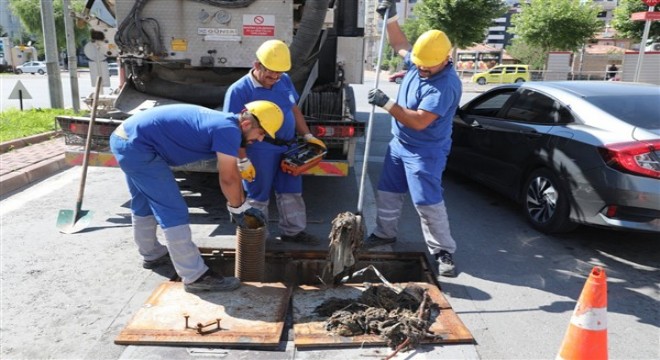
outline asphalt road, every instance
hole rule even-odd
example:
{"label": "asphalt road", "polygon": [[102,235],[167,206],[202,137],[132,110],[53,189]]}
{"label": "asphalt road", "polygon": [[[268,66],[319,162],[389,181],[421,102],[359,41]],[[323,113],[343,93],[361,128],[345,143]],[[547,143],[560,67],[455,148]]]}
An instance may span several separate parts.
{"label": "asphalt road", "polygon": [[[453,234],[459,244],[455,259],[460,272],[455,279],[443,279],[441,286],[451,305],[476,339],[477,345],[446,345],[400,354],[395,358],[434,359],[464,358],[499,359],[553,359],[556,355],[588,273],[596,265],[604,267],[608,277],[608,308],[609,356],[613,359],[650,359],[659,357],[660,242],[656,236],[583,227],[570,234],[549,237],[529,227],[517,207],[504,198],[463,177],[449,173],[444,178],[446,200]],[[113,340],[156,287],[171,274],[158,274],[141,268],[139,256],[131,239],[129,196],[120,170],[108,168],[90,168],[83,207],[94,211],[93,222],[85,232],[66,236],[57,232],[55,222],[59,209],[74,209],[80,174],[78,166],[57,174],[22,191],[0,199],[1,239],[0,259],[1,283],[0,358],[100,358],[107,359],[220,357],[224,359],[254,358],[291,359],[340,359],[364,357],[383,357],[389,350],[374,348],[355,349],[293,350],[290,344],[280,351],[237,351],[180,347],[114,345]],[[201,245],[231,247],[234,228],[228,224],[223,201],[214,176],[184,175],[179,181],[190,207],[194,240]],[[346,178],[307,177],[304,183],[310,232],[326,238],[331,226],[330,221],[341,211],[355,211],[363,154],[361,150],[354,171]],[[373,193],[389,137],[389,122],[384,112],[377,109],[368,166],[363,213],[369,229],[373,229],[374,204]],[[400,241],[393,247],[385,247],[383,251],[424,251],[418,217],[408,199],[400,225]],[[371,108],[365,99],[372,80],[367,78],[367,84],[356,88],[359,119],[367,120]],[[269,242],[268,249],[287,251],[289,245]],[[393,96],[396,90],[395,84],[381,83],[384,91]]]}
{"label": "asphalt road", "polygon": [[[11,93],[19,80],[26,89],[32,99],[23,99],[23,109],[42,108],[51,108],[48,80],[47,75],[29,74],[0,74],[0,112],[10,108],[20,109],[20,101],[15,99],[8,99]],[[82,71],[78,73],[78,84],[81,109],[85,109],[86,105],[82,102],[82,98],[86,98],[92,94],[95,86],[90,79],[88,71]],[[62,92],[65,108],[72,108],[72,101],[70,77],[68,72],[63,71],[60,74],[62,85]],[[109,94],[119,86],[119,80],[117,76],[110,76],[110,86],[103,88],[103,94]]]}

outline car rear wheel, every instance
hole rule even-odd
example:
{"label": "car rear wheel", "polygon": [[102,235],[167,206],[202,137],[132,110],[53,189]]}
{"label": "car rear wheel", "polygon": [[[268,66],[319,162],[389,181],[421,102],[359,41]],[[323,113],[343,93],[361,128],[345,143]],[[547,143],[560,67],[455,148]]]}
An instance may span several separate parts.
{"label": "car rear wheel", "polygon": [[39,69],[38,72],[40,75],[44,75],[45,73],[45,71],[41,69]]}
{"label": "car rear wheel", "polygon": [[572,231],[578,225],[570,221],[569,217],[570,211],[569,192],[566,187],[553,172],[547,169],[541,168],[532,172],[526,181],[524,189],[523,207],[525,215],[534,228],[545,233],[557,233]]}
{"label": "car rear wheel", "polygon": [[477,81],[478,84],[481,85],[485,85],[487,82],[485,78],[479,78]]}
{"label": "car rear wheel", "polygon": [[396,78],[395,81],[396,84],[401,84],[402,80],[402,78]]}
{"label": "car rear wheel", "polygon": [[522,78],[519,78],[515,80],[515,83],[522,83],[526,81]]}

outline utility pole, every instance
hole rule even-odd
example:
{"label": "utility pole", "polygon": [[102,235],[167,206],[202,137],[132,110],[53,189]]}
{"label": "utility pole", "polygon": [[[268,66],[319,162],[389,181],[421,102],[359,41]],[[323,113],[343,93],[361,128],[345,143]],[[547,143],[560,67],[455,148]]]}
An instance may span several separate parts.
{"label": "utility pole", "polygon": [[73,109],[76,113],[80,109],[78,80],[77,71],[76,46],[75,39],[75,31],[72,17],[73,12],[69,5],[69,0],[62,0],[64,18],[64,22],[66,34],[67,56],[69,75],[70,80],[72,103]]}
{"label": "utility pole", "polygon": [[54,19],[53,4],[52,0],[40,0],[41,8],[42,28],[44,36],[44,46],[45,50],[47,71],[51,108],[64,108],[62,89],[61,76],[59,67],[57,43],[56,38],[56,31]]}

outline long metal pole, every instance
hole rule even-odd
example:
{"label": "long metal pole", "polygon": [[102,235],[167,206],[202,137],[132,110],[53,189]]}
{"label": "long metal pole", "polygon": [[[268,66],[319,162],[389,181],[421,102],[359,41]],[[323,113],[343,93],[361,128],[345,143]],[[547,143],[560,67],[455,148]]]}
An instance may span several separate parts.
{"label": "long metal pole", "polygon": [[[647,42],[651,24],[651,20],[647,18],[645,25],[642,39],[640,44],[640,48],[637,61],[637,66],[635,71],[634,82],[639,82],[639,79],[643,63],[643,59],[645,51],[646,42]],[[656,6],[649,6],[648,12],[653,12],[655,7]]]}
{"label": "long metal pole", "polygon": [[[361,215],[364,199],[364,191],[367,173],[367,169],[372,133],[372,127],[375,110],[375,105],[372,105],[367,125],[367,132],[363,162],[363,166],[362,171],[359,189],[357,209],[357,213]],[[383,28],[382,28],[378,54],[376,72],[376,76],[374,88],[378,88],[379,84],[380,69],[381,65],[383,51],[387,25],[387,21],[390,9],[388,7],[383,18]],[[391,5],[395,7],[395,4]]]}
{"label": "long metal pole", "polygon": [[75,30],[72,17],[73,13],[68,0],[62,0],[62,2],[66,35],[67,57],[72,99],[72,106],[74,111],[78,112],[80,108],[80,101],[77,70],[76,43],[75,42]]}
{"label": "long metal pole", "polygon": [[62,89],[61,76],[59,66],[55,23],[54,19],[53,4],[52,0],[40,0],[41,9],[42,27],[46,60],[51,108],[64,108]]}

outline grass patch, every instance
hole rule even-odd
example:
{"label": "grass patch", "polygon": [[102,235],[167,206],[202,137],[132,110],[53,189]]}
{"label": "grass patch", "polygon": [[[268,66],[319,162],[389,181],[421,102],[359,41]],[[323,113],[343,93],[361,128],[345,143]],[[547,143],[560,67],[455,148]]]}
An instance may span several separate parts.
{"label": "grass patch", "polygon": [[0,113],[0,142],[8,141],[42,133],[57,130],[59,129],[56,123],[55,116],[60,115],[77,115],[72,109],[33,109],[22,111],[15,109],[10,109]]}

